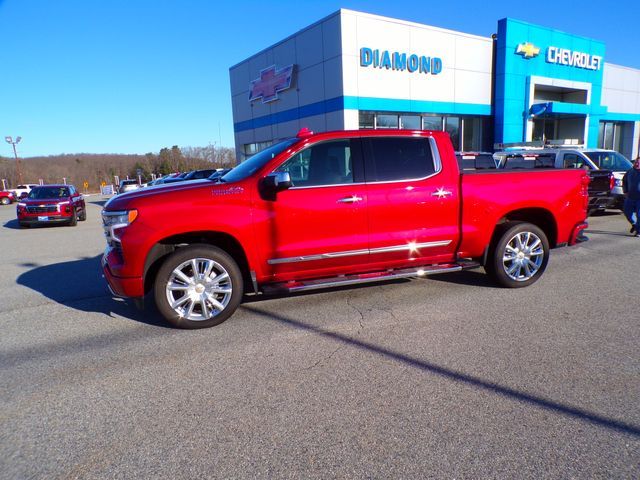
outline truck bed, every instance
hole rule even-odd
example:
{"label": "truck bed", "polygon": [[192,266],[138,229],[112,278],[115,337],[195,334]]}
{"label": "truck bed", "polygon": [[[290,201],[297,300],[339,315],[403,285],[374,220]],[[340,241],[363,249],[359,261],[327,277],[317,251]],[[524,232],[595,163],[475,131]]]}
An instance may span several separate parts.
{"label": "truck bed", "polygon": [[[507,170],[496,169],[460,173],[461,201],[461,244],[458,250],[461,257],[477,258],[484,255],[484,250],[489,243],[491,233],[485,226],[498,224],[507,216],[511,219],[516,219],[519,214],[536,210],[537,214],[554,224],[555,238],[548,238],[552,247],[567,243],[574,227],[584,220],[586,206],[581,192],[585,187],[587,173],[583,170],[563,169],[559,170],[553,169]],[[529,205],[540,205],[532,210]]]}

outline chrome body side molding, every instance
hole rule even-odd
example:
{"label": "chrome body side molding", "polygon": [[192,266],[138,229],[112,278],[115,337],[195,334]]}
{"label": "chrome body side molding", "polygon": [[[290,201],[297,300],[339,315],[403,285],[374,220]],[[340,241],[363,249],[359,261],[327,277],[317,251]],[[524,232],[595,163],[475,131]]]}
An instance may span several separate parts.
{"label": "chrome body side molding", "polygon": [[402,251],[416,251],[422,248],[431,248],[450,245],[453,240],[443,240],[441,241],[419,243],[409,243],[402,245],[376,248],[326,253],[312,255],[292,257],[269,259],[267,263],[270,265],[311,261],[352,256],[356,256],[370,254],[386,253]]}

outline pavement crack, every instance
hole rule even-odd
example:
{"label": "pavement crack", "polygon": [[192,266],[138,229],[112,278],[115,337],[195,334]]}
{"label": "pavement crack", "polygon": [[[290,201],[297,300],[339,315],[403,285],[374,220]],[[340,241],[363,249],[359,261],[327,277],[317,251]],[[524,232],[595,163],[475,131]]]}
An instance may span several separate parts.
{"label": "pavement crack", "polygon": [[347,297],[346,300],[347,305],[354,309],[359,315],[358,321],[359,325],[359,330],[357,331],[360,331],[364,329],[364,315],[362,311],[356,305],[351,302],[351,297]]}
{"label": "pavement crack", "polygon": [[330,360],[338,351],[342,350],[346,346],[342,345],[340,346],[339,346],[334,350],[327,356],[321,358],[312,365],[308,367],[307,367],[303,370],[310,370],[316,367],[322,363],[322,362]]}
{"label": "pavement crack", "polygon": [[396,315],[395,314],[393,310],[389,308],[385,308],[384,311],[388,313],[394,320],[396,324],[400,322],[400,321]]}

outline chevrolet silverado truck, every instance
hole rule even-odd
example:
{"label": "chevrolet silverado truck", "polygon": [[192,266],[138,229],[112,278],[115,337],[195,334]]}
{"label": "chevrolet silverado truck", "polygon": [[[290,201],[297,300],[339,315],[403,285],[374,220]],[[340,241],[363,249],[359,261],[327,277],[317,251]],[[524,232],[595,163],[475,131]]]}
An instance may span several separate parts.
{"label": "chevrolet silverado truck", "polygon": [[512,288],[529,286],[540,278],[548,264],[550,249],[578,243],[586,226],[589,178],[585,170],[484,170],[461,174],[449,136],[443,132],[421,131],[343,131],[314,134],[304,129],[297,136],[272,145],[219,178],[146,188],[111,198],[102,213],[107,246],[102,259],[103,273],[114,295],[138,299],[153,295],[158,310],[169,323],[182,328],[202,328],[219,324],[234,314],[244,295],[300,291],[406,277],[419,277],[483,266],[498,284]]}

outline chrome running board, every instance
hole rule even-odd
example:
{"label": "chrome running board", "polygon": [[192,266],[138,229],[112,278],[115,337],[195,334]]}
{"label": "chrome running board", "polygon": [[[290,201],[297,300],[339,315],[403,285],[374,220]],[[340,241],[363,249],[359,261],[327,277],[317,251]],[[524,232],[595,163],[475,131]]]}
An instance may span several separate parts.
{"label": "chrome running board", "polygon": [[263,286],[262,290],[264,294],[292,293],[296,292],[338,287],[397,279],[421,277],[437,274],[455,272],[465,269],[474,268],[481,266],[479,263],[467,261],[460,261],[462,262],[428,266],[417,268],[390,270],[353,275],[348,275],[302,281],[294,281],[272,284]]}

